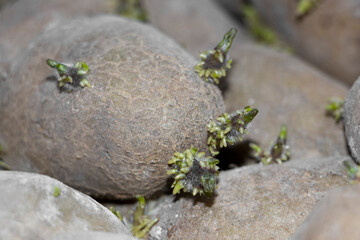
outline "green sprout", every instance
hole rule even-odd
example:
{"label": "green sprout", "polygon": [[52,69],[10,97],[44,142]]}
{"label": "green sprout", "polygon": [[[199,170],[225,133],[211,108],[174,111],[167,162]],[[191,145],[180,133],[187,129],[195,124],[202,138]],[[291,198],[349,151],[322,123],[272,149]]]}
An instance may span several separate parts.
{"label": "green sprout", "polygon": [[197,148],[192,147],[184,152],[185,153],[176,152],[173,158],[167,163],[173,166],[173,169],[167,171],[167,175],[174,175],[174,181],[172,185],[174,195],[180,192],[181,188],[185,192],[191,192],[195,197],[197,193],[210,198],[216,187],[218,172],[219,168],[217,165],[220,161],[216,159],[211,157],[204,157],[205,153],[203,152],[198,152]]}
{"label": "green sprout", "polygon": [[327,115],[331,116],[336,120],[334,121],[339,122],[342,118],[344,110],[343,108],[344,102],[344,100],[340,98],[333,97],[328,100],[328,104],[326,107],[326,111]]}
{"label": "green sprout", "polygon": [[212,50],[206,51],[200,54],[201,61],[194,67],[195,72],[202,78],[207,82],[219,84],[219,79],[226,76],[226,69],[230,69],[231,67],[232,60],[227,60],[227,54],[232,44],[234,37],[236,36],[237,30],[232,27],[224,36],[221,42]]}
{"label": "green sprout", "polygon": [[85,86],[89,87],[93,87],[91,85],[86,78],[85,78],[89,71],[89,69],[88,65],[84,62],[78,62],[71,66],[69,64],[61,63],[51,59],[47,59],[46,62],[50,67],[56,69],[59,75],[58,82],[58,86],[59,88],[66,87],[70,90],[72,90],[78,87],[80,87],[84,88]]}
{"label": "green sprout", "polygon": [[251,143],[250,146],[255,152],[254,155],[255,159],[262,163],[262,164],[267,165],[272,163],[276,163],[281,164],[281,163],[289,160],[291,155],[290,148],[290,147],[287,143],[287,128],[284,124],[281,127],[280,133],[276,140],[272,145],[270,148],[270,150],[266,151],[262,150],[258,145]]}
{"label": "green sprout", "polygon": [[319,3],[323,1],[324,0],[300,0],[297,5],[296,10],[296,16],[298,19],[303,17],[308,14],[316,8]]}
{"label": "green sprout", "polygon": [[10,166],[4,162],[2,158],[3,154],[3,151],[1,143],[0,146],[0,170],[10,170]]}
{"label": "green sprout", "polygon": [[250,31],[255,40],[264,44],[271,45],[278,45],[279,41],[274,31],[267,27],[262,23],[258,14],[254,7],[248,4],[243,4],[241,8],[242,13],[244,17],[245,23]]}
{"label": "green sprout", "polygon": [[10,166],[7,164],[0,158],[0,170],[11,170]]}
{"label": "green sprout", "polygon": [[53,194],[54,197],[59,197],[61,193],[61,191],[59,187],[57,186],[55,186]]}
{"label": "green sprout", "polygon": [[138,238],[142,238],[145,237],[152,227],[154,225],[158,222],[159,218],[151,219],[150,218],[150,217],[145,215],[145,198],[142,196],[137,196],[138,202],[138,204],[134,213],[133,220],[133,224],[131,228],[132,230],[133,235]]}
{"label": "green sprout", "polygon": [[109,209],[119,220],[123,222],[123,217],[121,213],[113,207],[111,206]]}
{"label": "green sprout", "polygon": [[253,110],[250,106],[246,106],[243,110],[239,110],[231,114],[224,113],[215,120],[210,122],[207,126],[208,130],[208,145],[210,153],[214,156],[219,154],[219,150],[223,147],[227,147],[228,143],[231,145],[238,141],[242,141],[242,136],[248,133],[247,128],[252,121],[258,113],[258,109],[254,108]]}
{"label": "green sprout", "polygon": [[347,171],[348,175],[350,179],[350,183],[353,184],[360,183],[360,170],[359,166],[355,164],[352,160],[347,160],[343,162],[343,163]]}
{"label": "green sprout", "polygon": [[[142,196],[137,196],[138,202],[135,212],[133,214],[133,223],[129,226],[134,236],[138,238],[142,238],[145,237],[152,227],[154,225],[158,222],[159,218],[151,219],[150,218],[150,217],[145,215],[145,198]],[[120,212],[113,207],[108,208],[118,219],[124,223],[125,223],[126,223],[126,218],[124,222],[124,218]]]}
{"label": "green sprout", "polygon": [[137,20],[144,22],[148,21],[147,20],[147,14],[144,7],[143,6],[141,0],[120,0],[119,3],[119,14],[123,16],[124,17]]}

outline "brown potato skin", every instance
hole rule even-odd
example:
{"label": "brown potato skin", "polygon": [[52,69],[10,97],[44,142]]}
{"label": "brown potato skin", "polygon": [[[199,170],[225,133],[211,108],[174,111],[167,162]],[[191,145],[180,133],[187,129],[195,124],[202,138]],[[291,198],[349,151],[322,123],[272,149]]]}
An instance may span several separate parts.
{"label": "brown potato skin", "polygon": [[[17,59],[10,77],[0,85],[0,141],[6,152],[5,160],[13,169],[43,173],[54,177],[93,196],[114,199],[128,199],[140,195],[149,196],[164,189],[168,176],[166,175],[167,163],[175,151],[183,151],[193,145],[203,151],[207,149],[207,133],[206,124],[224,110],[222,97],[217,87],[201,80],[192,69],[196,61],[173,41],[151,27],[132,21],[112,16],[103,16],[94,18],[87,18],[56,24],[37,38],[30,49]],[[59,92],[56,82],[48,79],[57,74],[44,63],[47,58],[69,63],[84,61],[89,65],[90,72],[86,79],[94,86],[70,93]]]}
{"label": "brown potato skin", "polygon": [[12,62],[18,54],[21,54],[34,39],[46,28],[48,24],[55,20],[59,21],[63,18],[87,16],[93,16],[98,14],[113,13],[117,10],[117,5],[116,0],[105,0],[101,1],[95,0],[60,0],[7,0],[8,3],[1,10],[1,4],[4,0],[0,0],[0,65],[0,77],[6,77]]}

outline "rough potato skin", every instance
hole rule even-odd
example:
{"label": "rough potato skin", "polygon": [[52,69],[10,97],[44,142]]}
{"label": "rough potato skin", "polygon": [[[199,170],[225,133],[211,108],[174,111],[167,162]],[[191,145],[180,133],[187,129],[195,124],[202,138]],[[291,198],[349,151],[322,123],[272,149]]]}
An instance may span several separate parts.
{"label": "rough potato skin", "polygon": [[[167,178],[166,171],[168,167],[167,163],[175,151],[183,151],[193,145],[205,152],[207,135],[206,125],[210,119],[219,115],[224,109],[222,97],[217,87],[201,80],[192,69],[197,62],[173,41],[151,27],[132,21],[112,16],[80,19],[53,25],[33,42],[21,58],[17,58],[9,78],[0,85],[0,141],[6,152],[5,161],[14,169],[43,173],[54,177],[93,196],[109,198],[125,199],[132,198],[138,194],[149,196],[165,187]],[[85,61],[91,70],[87,78],[93,87],[70,93],[59,92],[56,82],[52,80],[56,74],[44,63],[47,58],[70,63]]]}
{"label": "rough potato skin", "polygon": [[[113,12],[117,9],[116,0],[105,0],[101,1],[95,0],[79,0],[75,1],[71,0],[60,0],[8,0],[4,2],[10,2],[0,11],[0,77],[6,77],[12,62],[18,54],[21,54],[30,42],[36,38],[51,21],[61,21],[62,18],[85,16],[93,16],[97,14]],[[0,0],[0,8],[3,1],[5,0]]]}

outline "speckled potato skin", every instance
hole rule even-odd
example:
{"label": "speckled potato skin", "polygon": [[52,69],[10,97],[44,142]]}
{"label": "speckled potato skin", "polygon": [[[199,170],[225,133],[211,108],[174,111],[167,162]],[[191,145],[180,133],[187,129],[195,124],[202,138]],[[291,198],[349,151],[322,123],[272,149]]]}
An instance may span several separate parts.
{"label": "speckled potato skin", "polygon": [[[203,151],[207,149],[207,135],[206,124],[224,110],[222,97],[217,87],[201,80],[192,69],[197,62],[172,40],[151,27],[132,21],[113,16],[102,16],[95,18],[87,18],[64,22],[62,26],[55,24],[36,39],[21,58],[17,58],[9,78],[0,85],[0,141],[6,153],[5,160],[13,169],[43,173],[54,177],[70,185],[96,197],[123,199],[132,198],[138,194],[149,196],[164,189],[168,175],[166,175],[167,163],[175,151],[183,151],[193,145]],[[59,92],[56,81],[49,80],[56,73],[44,63],[47,58],[70,63],[85,61],[91,70],[87,78],[94,88],[87,88],[71,93]]]}
{"label": "speckled potato skin", "polygon": [[[5,0],[7,2],[11,2],[4,6],[0,13],[0,79],[2,76],[6,77],[12,62],[18,54],[21,54],[28,45],[32,41],[42,32],[51,21],[59,21],[63,18],[86,16],[93,16],[97,14],[101,14],[115,12],[118,6],[117,5],[116,0],[75,0],[77,1],[69,0]],[[2,4],[3,0],[0,0],[0,8]]]}

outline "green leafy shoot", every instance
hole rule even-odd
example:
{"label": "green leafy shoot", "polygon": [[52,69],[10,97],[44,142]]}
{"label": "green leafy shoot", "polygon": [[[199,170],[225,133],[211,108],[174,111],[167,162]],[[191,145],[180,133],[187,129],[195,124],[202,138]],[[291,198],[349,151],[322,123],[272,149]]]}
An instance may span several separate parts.
{"label": "green leafy shoot", "polygon": [[260,19],[257,12],[253,6],[248,4],[243,4],[241,10],[244,17],[245,23],[250,32],[255,39],[256,40],[261,43],[269,45],[278,45],[279,41],[274,31],[264,25]]}
{"label": "green leafy shoot", "polygon": [[254,158],[258,161],[265,165],[276,163],[281,164],[281,163],[289,160],[291,156],[290,147],[287,143],[287,127],[284,125],[282,125],[279,136],[278,136],[276,140],[271,146],[269,149],[265,151],[261,149],[261,147],[255,144],[251,143],[250,146],[254,151]]}
{"label": "green leafy shoot", "polygon": [[195,72],[197,72],[199,76],[204,79],[204,81],[216,84],[219,84],[219,79],[220,79],[226,76],[226,69],[231,69],[232,59],[228,60],[227,57],[228,52],[232,44],[238,30],[231,28],[224,36],[222,40],[214,49],[206,51],[200,54],[201,61],[194,67]]}
{"label": "green leafy shoot", "polygon": [[7,164],[0,158],[0,170],[11,170],[10,166]]}
{"label": "green leafy shoot", "polygon": [[61,192],[60,188],[57,186],[55,186],[53,194],[53,196],[57,198],[58,197],[60,196]]}
{"label": "green leafy shoot", "polygon": [[150,217],[145,215],[145,198],[142,196],[137,196],[138,202],[136,209],[134,213],[133,219],[132,232],[134,236],[138,238],[142,238],[146,236],[152,227],[157,223],[159,219],[158,218],[152,219],[150,219]]}
{"label": "green leafy shoot", "polygon": [[247,106],[242,110],[239,110],[235,112],[230,114],[224,113],[215,120],[210,122],[207,126],[208,130],[208,145],[210,153],[214,156],[218,154],[220,149],[229,145],[231,145],[239,141],[242,141],[243,136],[248,133],[247,128],[252,121],[258,113],[258,109]]}
{"label": "green leafy shoot", "polygon": [[171,187],[173,188],[173,193],[174,195],[179,193],[181,189],[185,192],[191,192],[195,197],[199,193],[200,195],[204,195],[207,197],[211,197],[212,193],[215,191],[217,182],[217,177],[219,173],[219,168],[217,165],[220,161],[216,159],[211,157],[205,157],[205,152],[198,152],[198,148],[191,147],[191,148],[182,153],[178,152],[175,153],[173,158],[167,164],[172,165],[172,169],[167,171],[167,175],[174,175],[174,181]]}
{"label": "green leafy shoot", "polygon": [[146,22],[147,20],[147,14],[145,9],[143,5],[141,0],[120,0],[119,3],[119,14],[123,16],[124,17],[137,20],[139,21]]}
{"label": "green leafy shoot", "polygon": [[335,120],[338,123],[342,118],[344,110],[343,108],[344,104],[344,100],[340,98],[333,97],[328,100],[328,104],[326,107],[326,111],[327,115],[332,116]]}
{"label": "green leafy shoot", "polygon": [[307,15],[311,12],[317,7],[319,3],[323,1],[324,0],[299,0],[299,1],[296,8],[296,15],[297,19],[300,19]]}
{"label": "green leafy shoot", "polygon": [[[145,215],[145,209],[146,205],[145,198],[142,196],[137,196],[138,202],[135,210],[133,213],[132,220],[132,224],[128,227],[132,230],[131,231],[136,238],[144,238],[148,233],[153,226],[157,223],[159,219],[158,218],[152,219],[149,216]],[[125,220],[123,216],[118,209],[117,211],[114,207],[110,207],[109,210],[121,221],[127,225],[126,217]]]}
{"label": "green leafy shoot", "polygon": [[89,69],[88,65],[84,62],[78,62],[71,66],[69,64],[61,63],[51,59],[47,59],[46,62],[50,67],[56,69],[59,75],[58,82],[58,87],[61,88],[65,88],[69,90],[70,91],[74,90],[79,87],[92,87],[91,85],[86,78],[87,73],[88,75]]}
{"label": "green leafy shoot", "polygon": [[121,213],[113,207],[111,206],[109,209],[119,220],[123,222],[123,217]]}

